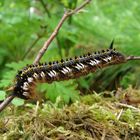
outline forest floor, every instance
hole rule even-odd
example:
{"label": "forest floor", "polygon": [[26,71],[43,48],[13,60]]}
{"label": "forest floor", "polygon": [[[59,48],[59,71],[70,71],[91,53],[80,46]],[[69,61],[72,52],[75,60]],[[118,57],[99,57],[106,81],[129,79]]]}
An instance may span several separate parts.
{"label": "forest floor", "polygon": [[[106,92],[98,94],[96,93],[89,95],[82,96],[80,100],[70,105],[66,105],[62,107],[58,107],[61,100],[59,97],[55,104],[48,101],[47,103],[41,105],[37,104],[33,105],[28,103],[23,106],[19,107],[11,106],[7,107],[1,115],[0,122],[0,139],[9,140],[41,140],[140,140],[140,105],[137,101],[139,100],[136,95],[140,93],[140,91],[131,88],[127,88],[129,89],[123,90],[119,89],[114,96],[114,92]],[[126,104],[126,96],[130,96],[129,104]],[[131,99],[132,103],[130,103]],[[132,96],[135,95],[135,97]]]}

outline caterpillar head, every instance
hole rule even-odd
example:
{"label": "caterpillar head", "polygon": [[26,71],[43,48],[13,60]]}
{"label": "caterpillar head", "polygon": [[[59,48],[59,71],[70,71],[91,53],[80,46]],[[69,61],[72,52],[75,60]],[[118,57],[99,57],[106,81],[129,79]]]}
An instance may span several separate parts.
{"label": "caterpillar head", "polygon": [[126,57],[124,55],[117,51],[113,49],[114,50],[110,50],[110,55],[112,59],[111,65],[112,64],[117,64],[122,63],[126,61]]}
{"label": "caterpillar head", "polygon": [[111,64],[117,64],[125,62],[126,60],[125,56],[119,52],[114,49],[113,50],[114,39],[113,39],[109,47],[108,52],[109,50],[109,55],[111,58],[112,59]]}

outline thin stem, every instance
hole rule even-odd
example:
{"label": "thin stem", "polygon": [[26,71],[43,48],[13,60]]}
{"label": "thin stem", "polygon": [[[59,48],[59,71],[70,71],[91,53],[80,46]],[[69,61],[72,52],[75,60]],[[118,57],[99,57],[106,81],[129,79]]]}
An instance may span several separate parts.
{"label": "thin stem", "polygon": [[58,35],[56,38],[56,42],[58,47],[58,52],[62,60],[62,49],[59,38],[58,39]]}
{"label": "thin stem", "polygon": [[126,60],[128,61],[133,60],[140,60],[140,56],[128,56]]}
{"label": "thin stem", "polygon": [[50,12],[49,11],[46,6],[46,5],[43,0],[39,0],[43,7],[49,18],[51,18]]}
{"label": "thin stem", "polygon": [[0,112],[13,100],[15,96],[11,95],[7,97],[0,105]]}
{"label": "thin stem", "polygon": [[45,34],[46,32],[46,26],[41,26],[41,30],[38,34],[37,32],[37,37],[29,47],[22,58],[23,59],[29,54],[32,49]]}
{"label": "thin stem", "polygon": [[116,105],[128,108],[135,110],[138,112],[140,112],[140,109],[135,107],[131,105],[120,103],[116,103]]}
{"label": "thin stem", "polygon": [[22,59],[26,59],[24,58],[29,54],[32,49],[37,43],[41,38],[41,36],[38,36],[31,45],[27,50],[22,58]]}

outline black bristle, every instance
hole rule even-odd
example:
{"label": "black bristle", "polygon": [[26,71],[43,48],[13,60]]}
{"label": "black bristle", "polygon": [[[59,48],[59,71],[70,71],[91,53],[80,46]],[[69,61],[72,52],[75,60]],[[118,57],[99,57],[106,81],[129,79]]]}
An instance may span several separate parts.
{"label": "black bristle", "polygon": [[92,54],[88,52],[88,54],[86,55],[90,56]]}
{"label": "black bristle", "polygon": [[47,62],[45,62],[44,65],[47,65]]}
{"label": "black bristle", "polygon": [[40,62],[37,64],[40,66],[43,64]]}
{"label": "black bristle", "polygon": [[52,62],[49,62],[49,65],[52,65]]}
{"label": "black bristle", "polygon": [[109,47],[109,49],[113,49],[114,39],[113,39]]}
{"label": "black bristle", "polygon": [[22,72],[23,71],[18,71],[19,76]]}
{"label": "black bristle", "polygon": [[63,63],[64,61],[62,58],[60,62]]}
{"label": "black bristle", "polygon": [[102,50],[102,53],[106,52],[104,51],[106,50]]}
{"label": "black bristle", "polygon": [[33,67],[36,67],[36,64],[33,64]]}

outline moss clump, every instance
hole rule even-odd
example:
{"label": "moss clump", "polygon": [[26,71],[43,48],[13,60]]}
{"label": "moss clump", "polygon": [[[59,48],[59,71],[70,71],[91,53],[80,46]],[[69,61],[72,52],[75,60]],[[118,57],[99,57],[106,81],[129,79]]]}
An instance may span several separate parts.
{"label": "moss clump", "polygon": [[[23,107],[13,108],[8,107],[1,115],[0,124],[0,139],[10,140],[17,139],[34,139],[39,140],[37,139],[56,140],[80,140],[107,139],[105,140],[112,139],[119,139],[136,140],[140,139],[140,111],[139,107],[134,107],[130,105],[123,104],[116,100],[112,99],[112,97],[106,98],[101,95],[93,94],[95,95],[90,95],[82,97],[81,100],[74,103],[68,106],[67,105],[59,109],[59,100],[54,104],[48,102],[42,105],[38,105],[27,104]],[[93,104],[92,102],[93,99]]]}

